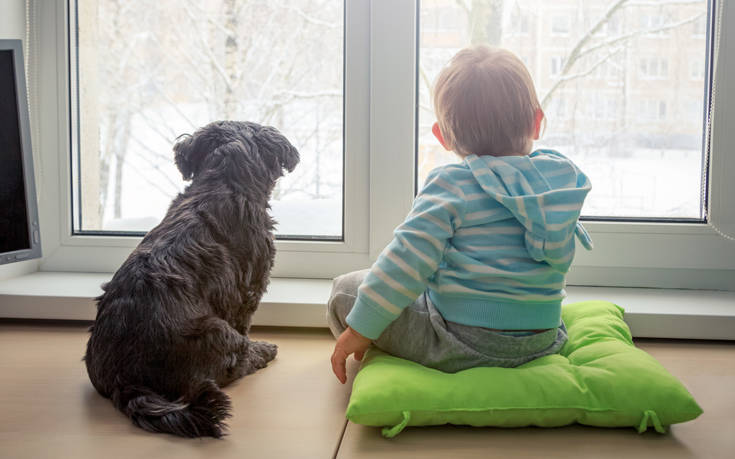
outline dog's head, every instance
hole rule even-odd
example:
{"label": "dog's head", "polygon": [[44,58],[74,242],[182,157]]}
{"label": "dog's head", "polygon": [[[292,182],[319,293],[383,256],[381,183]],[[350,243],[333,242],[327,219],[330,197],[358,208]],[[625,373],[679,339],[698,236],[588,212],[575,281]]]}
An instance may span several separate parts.
{"label": "dog's head", "polygon": [[250,122],[228,121],[217,121],[197,130],[194,134],[181,136],[173,148],[175,153],[175,162],[185,180],[195,180],[201,176],[213,176],[224,180],[228,179],[258,186],[262,186],[265,191],[270,191],[278,178],[284,175],[284,169],[291,172],[299,162],[299,154],[295,147],[275,128]]}

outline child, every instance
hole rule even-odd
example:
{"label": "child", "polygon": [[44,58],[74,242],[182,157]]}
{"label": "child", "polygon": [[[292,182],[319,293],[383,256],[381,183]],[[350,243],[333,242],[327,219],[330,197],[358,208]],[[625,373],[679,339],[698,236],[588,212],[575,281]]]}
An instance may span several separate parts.
{"label": "child", "polygon": [[515,55],[505,50],[480,46],[461,50],[440,73],[435,86],[434,104],[438,121],[431,129],[443,147],[463,157],[463,163],[437,167],[429,175],[405,221],[395,231],[393,240],[384,250],[370,270],[346,274],[335,279],[327,313],[329,326],[338,339],[331,359],[333,370],[342,384],[346,379],[345,361],[351,353],[359,361],[371,343],[389,353],[450,373],[477,366],[513,367],[560,350],[568,338],[560,315],[566,275],[574,257],[574,233],[588,250],[592,243],[578,220],[584,200],[591,187],[589,180],[571,161],[553,150],[531,151],[533,140],[538,139],[543,115],[529,72]]}

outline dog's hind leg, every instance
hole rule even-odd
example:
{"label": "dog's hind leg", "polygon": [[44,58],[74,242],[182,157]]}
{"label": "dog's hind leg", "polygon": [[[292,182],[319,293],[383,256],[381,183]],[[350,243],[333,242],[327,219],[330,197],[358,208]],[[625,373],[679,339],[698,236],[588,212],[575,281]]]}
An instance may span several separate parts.
{"label": "dog's hind leg", "polygon": [[223,387],[240,378],[266,366],[276,355],[277,347],[272,344],[250,340],[231,327],[228,322],[215,316],[204,316],[191,321],[184,336],[188,345],[187,353],[200,361],[194,364],[196,370],[206,369],[206,374],[202,377],[214,379],[219,386]]}
{"label": "dog's hind leg", "polygon": [[237,362],[232,366],[228,368],[221,385],[225,385],[235,380],[252,373],[267,366],[268,362],[274,359],[277,353],[277,346],[273,344],[260,341],[251,341],[246,339],[246,344],[240,348],[237,358]]}

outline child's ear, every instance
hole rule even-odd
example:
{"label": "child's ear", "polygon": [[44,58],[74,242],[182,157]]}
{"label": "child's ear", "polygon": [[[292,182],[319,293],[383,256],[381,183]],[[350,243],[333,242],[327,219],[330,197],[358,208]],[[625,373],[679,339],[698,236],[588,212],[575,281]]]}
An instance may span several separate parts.
{"label": "child's ear", "polygon": [[451,151],[451,148],[448,147],[441,132],[438,122],[435,122],[432,127],[432,132],[437,139],[440,143],[446,150]]}
{"label": "child's ear", "polygon": [[541,124],[545,116],[544,113],[540,107],[536,111],[535,115],[534,134],[533,140],[538,140],[540,135]]}

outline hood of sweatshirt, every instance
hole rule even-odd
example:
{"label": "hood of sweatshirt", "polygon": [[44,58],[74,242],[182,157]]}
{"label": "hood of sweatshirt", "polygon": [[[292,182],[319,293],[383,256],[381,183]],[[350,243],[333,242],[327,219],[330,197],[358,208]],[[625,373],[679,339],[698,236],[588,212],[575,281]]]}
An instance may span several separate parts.
{"label": "hood of sweatshirt", "polygon": [[554,150],[542,149],[525,156],[512,156],[500,157],[468,155],[465,160],[476,180],[487,194],[509,210],[525,228],[525,247],[533,260],[547,263],[556,270],[566,273],[574,257],[574,237],[575,233],[585,249],[592,249],[592,241],[584,228],[578,221],[584,200],[591,189],[591,184],[588,178],[573,162]]}

